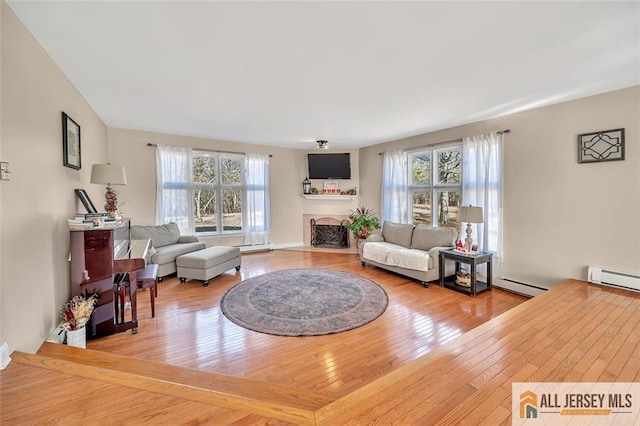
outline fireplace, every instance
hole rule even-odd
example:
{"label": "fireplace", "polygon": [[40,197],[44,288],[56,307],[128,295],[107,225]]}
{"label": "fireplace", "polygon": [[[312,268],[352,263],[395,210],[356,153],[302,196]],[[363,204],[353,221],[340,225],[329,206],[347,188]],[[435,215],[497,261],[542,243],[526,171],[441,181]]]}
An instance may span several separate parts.
{"label": "fireplace", "polygon": [[316,219],[314,218],[310,219],[310,244],[312,247],[333,248],[349,248],[349,229],[346,227],[347,221],[326,217]]}

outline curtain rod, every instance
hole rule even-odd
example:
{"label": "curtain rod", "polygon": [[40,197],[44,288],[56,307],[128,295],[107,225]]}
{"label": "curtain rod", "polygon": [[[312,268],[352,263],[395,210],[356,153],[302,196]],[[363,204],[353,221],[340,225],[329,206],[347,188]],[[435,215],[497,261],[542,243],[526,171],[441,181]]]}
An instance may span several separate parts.
{"label": "curtain rod", "polygon": [[[246,154],[242,152],[225,151],[219,150],[215,150],[196,148],[198,149],[194,149],[198,151],[203,151],[219,153],[239,154]],[[145,144],[150,147],[157,147],[157,144],[149,143]],[[269,157],[273,157],[273,155],[272,154],[268,154]]]}
{"label": "curtain rod", "polygon": [[[408,148],[408,149],[412,150],[416,150],[422,148],[432,147],[432,146],[450,143],[461,141],[463,139],[455,139],[457,140],[452,140],[440,142],[435,143],[421,146]],[[500,135],[504,134],[508,134],[511,133],[511,129],[506,129],[501,131],[495,132]],[[385,153],[383,152],[379,152],[378,155],[382,155]]]}

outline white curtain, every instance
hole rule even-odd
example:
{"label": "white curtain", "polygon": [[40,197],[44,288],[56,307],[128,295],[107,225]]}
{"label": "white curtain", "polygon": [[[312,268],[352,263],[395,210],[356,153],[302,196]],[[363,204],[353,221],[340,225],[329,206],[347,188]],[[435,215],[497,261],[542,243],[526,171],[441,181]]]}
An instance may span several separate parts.
{"label": "white curtain", "polygon": [[[495,133],[491,133],[463,138],[463,179],[462,204],[483,207],[484,223],[473,226],[476,230],[473,235],[473,239],[479,250],[493,253],[492,267],[492,275],[502,278],[503,245],[503,222],[503,175],[502,168],[503,146],[503,135]],[[462,224],[463,229],[467,224]]]}
{"label": "white curtain", "polygon": [[269,159],[268,155],[248,153],[245,156],[245,183],[246,187],[244,204],[243,209],[243,226],[245,230],[244,245],[268,244],[269,222]]}
{"label": "white curtain", "polygon": [[156,153],[157,186],[156,207],[156,216],[155,221],[157,225],[169,222],[176,222],[180,228],[181,234],[194,234],[194,207],[192,185],[192,148],[174,147],[158,145]]}
{"label": "white curtain", "polygon": [[399,150],[397,151],[385,152],[383,158],[382,221],[390,221],[404,223],[408,223],[408,155],[403,151]]}

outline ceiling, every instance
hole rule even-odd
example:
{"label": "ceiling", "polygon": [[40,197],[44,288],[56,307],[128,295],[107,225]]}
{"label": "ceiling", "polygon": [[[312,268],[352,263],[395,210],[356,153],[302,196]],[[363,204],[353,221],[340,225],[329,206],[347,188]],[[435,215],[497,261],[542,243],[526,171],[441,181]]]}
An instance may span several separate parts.
{"label": "ceiling", "polygon": [[366,146],[546,105],[640,84],[640,2],[629,2],[314,2],[300,1],[278,2],[26,1],[8,1],[9,5],[107,126],[303,149],[313,149],[316,139],[327,139],[332,148],[352,148]]}

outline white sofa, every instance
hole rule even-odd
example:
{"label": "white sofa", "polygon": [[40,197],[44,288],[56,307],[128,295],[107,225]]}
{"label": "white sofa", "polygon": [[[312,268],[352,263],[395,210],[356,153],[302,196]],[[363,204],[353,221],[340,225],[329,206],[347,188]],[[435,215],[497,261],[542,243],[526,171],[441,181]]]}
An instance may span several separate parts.
{"label": "white sofa", "polygon": [[[363,243],[361,255],[361,261],[363,266],[368,264],[419,280],[426,287],[433,281],[439,280],[440,276],[439,263],[439,254],[441,250],[454,248],[457,237],[457,233],[455,229],[447,227],[417,226],[386,221],[383,225],[381,234],[377,233],[370,235]],[[453,275],[455,271],[455,263],[446,261],[445,265],[446,275]]]}
{"label": "white sofa", "polygon": [[206,244],[199,241],[197,237],[189,235],[181,235],[178,227],[176,223],[171,222],[163,225],[149,226],[136,225],[131,227],[131,239],[150,239],[152,245],[148,263],[158,264],[158,282],[162,282],[164,276],[177,272],[176,259],[179,256],[206,248]]}

